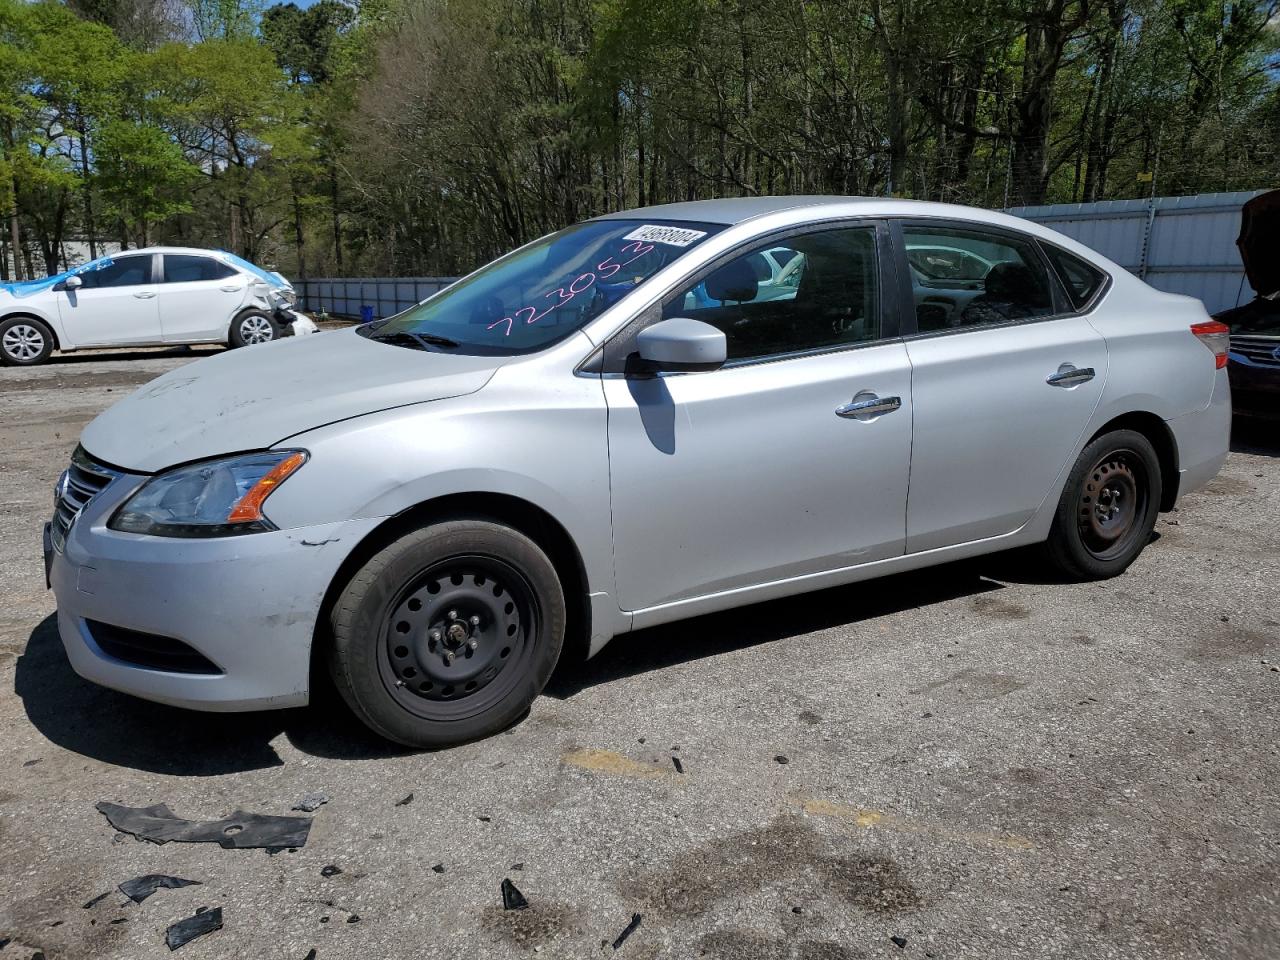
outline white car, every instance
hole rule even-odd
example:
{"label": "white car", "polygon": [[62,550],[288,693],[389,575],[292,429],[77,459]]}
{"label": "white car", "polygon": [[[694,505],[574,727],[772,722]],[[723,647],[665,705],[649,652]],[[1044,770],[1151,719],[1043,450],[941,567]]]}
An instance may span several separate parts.
{"label": "white car", "polygon": [[39,280],[0,285],[0,362],[10,365],[34,365],[46,361],[54,349],[66,352],[87,348],[215,343],[239,346],[268,342],[285,336],[316,331],[312,321],[293,312],[294,291],[285,279],[226,251],[176,247],[151,247],[103,257],[68,272]]}

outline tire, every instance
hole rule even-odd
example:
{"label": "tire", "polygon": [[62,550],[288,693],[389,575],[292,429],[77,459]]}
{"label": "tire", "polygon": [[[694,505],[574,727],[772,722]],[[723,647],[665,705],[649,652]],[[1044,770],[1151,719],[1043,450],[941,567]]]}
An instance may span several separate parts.
{"label": "tire", "polygon": [[552,562],[533,540],[506,526],[480,519],[453,519],[412,531],[378,552],[355,573],[339,595],[329,616],[333,634],[328,666],[336,687],[353,712],[377,734],[399,743],[418,748],[445,748],[500,732],[523,716],[549,679],[562,649],[567,614],[563,591]]}
{"label": "tire", "polygon": [[13,366],[32,366],[46,362],[54,349],[54,335],[50,328],[42,321],[32,317],[18,316],[9,318],[0,323],[0,363]]}
{"label": "tire", "polygon": [[229,332],[229,343],[231,347],[236,348],[274,341],[283,337],[283,331],[280,325],[270,313],[256,309],[249,309],[238,314],[232,322]]}
{"label": "tire", "polygon": [[1158,457],[1148,438],[1133,430],[1118,430],[1094,439],[1081,453],[1065,485],[1044,550],[1050,562],[1065,575],[1078,580],[1106,579],[1122,573],[1137,557],[1151,538],[1163,490]]}

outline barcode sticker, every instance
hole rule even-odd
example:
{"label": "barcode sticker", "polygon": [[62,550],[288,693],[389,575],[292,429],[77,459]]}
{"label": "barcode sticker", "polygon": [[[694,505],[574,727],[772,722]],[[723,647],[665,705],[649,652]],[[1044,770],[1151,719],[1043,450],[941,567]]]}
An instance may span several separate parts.
{"label": "barcode sticker", "polygon": [[681,247],[686,247],[705,236],[707,232],[670,226],[658,225],[644,225],[626,235],[623,239],[631,241],[654,242]]}

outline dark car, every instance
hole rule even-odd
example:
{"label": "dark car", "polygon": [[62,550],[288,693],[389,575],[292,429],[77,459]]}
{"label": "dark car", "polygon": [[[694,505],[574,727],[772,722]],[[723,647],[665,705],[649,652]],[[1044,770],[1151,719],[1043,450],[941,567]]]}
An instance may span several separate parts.
{"label": "dark car", "polygon": [[1237,242],[1249,281],[1257,296],[1249,303],[1217,314],[1214,318],[1229,326],[1231,335],[1228,366],[1235,412],[1243,416],[1280,420],[1280,189],[1256,196],[1243,206],[1241,232]]}

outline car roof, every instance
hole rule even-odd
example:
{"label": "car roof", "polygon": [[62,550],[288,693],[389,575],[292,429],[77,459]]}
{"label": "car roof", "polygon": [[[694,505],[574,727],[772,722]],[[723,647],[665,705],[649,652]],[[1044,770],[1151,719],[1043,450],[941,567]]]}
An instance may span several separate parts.
{"label": "car roof", "polygon": [[774,213],[794,211],[799,222],[801,213],[816,218],[829,214],[834,215],[901,217],[949,217],[984,222],[1000,226],[1013,226],[1027,231],[1029,223],[989,209],[934,202],[881,197],[796,195],[792,196],[764,196],[700,200],[650,206],[606,214],[594,219],[645,219],[689,221],[733,225]]}
{"label": "car roof", "polygon": [[122,250],[108,256],[123,256],[139,254],[145,254],[164,253],[211,256],[217,256],[223,252],[215,249],[177,246],[150,246],[143,248]]}

